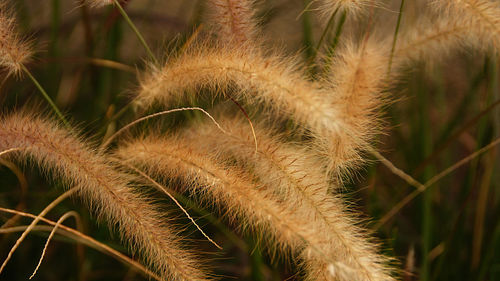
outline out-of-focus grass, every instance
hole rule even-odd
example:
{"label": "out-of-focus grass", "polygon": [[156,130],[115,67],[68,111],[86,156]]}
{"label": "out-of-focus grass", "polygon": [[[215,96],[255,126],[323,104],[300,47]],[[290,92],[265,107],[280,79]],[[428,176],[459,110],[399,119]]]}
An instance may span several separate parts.
{"label": "out-of-focus grass", "polygon": [[[130,101],[128,93],[136,84],[135,74],[93,64],[87,58],[106,59],[142,69],[147,55],[116,9],[84,10],[71,1],[36,1],[16,0],[10,2],[15,8],[22,32],[31,35],[39,54],[29,67],[63,110],[99,141],[107,131],[134,118],[133,108],[121,111]],[[396,102],[387,107],[386,118],[390,125],[386,135],[380,137],[380,148],[384,156],[423,184],[438,173],[499,137],[500,121],[498,57],[485,57],[474,52],[443,61],[432,68],[425,64],[415,65],[391,91]],[[391,254],[400,259],[404,280],[500,280],[500,209],[498,160],[500,149],[491,149],[434,184],[379,228],[376,233]],[[272,258],[252,238],[235,235],[228,226],[209,215],[210,210],[196,209],[196,204],[183,201],[199,219],[198,223],[214,235],[224,236],[224,252],[213,256],[215,263],[225,265],[216,273],[226,276],[240,276],[245,280],[294,280],[294,269],[280,257]],[[264,30],[290,25],[296,27],[275,41],[286,42],[288,49],[303,51],[305,63],[313,63],[318,48],[327,48],[329,57],[343,40],[349,20],[349,13],[336,13],[326,33],[314,11],[305,11],[297,21],[293,20],[310,1],[296,0],[292,1],[265,1],[262,13]],[[124,8],[134,11],[130,16],[160,59],[166,54],[162,50],[180,48],[203,21],[203,1],[192,1],[181,8],[175,1],[126,1]],[[63,238],[56,236],[37,276],[38,280],[125,280],[138,280],[142,277],[115,260],[91,250],[85,250],[83,256],[57,239]],[[373,225],[415,188],[398,177],[377,161],[372,161],[349,188],[349,197],[358,202],[358,208],[374,221]],[[25,280],[34,268],[47,235],[38,232],[25,241],[1,276],[0,280]],[[36,213],[57,196],[59,189],[54,189],[33,169],[23,169],[28,177],[29,191],[23,201],[26,210]],[[38,101],[35,87],[10,78],[2,89],[0,101],[11,108]],[[109,233],[106,227],[95,225],[85,209],[76,202],[65,202],[50,215],[54,218],[75,207],[82,216],[85,232],[97,239],[125,251]],[[19,202],[18,180],[8,168],[0,167],[0,205],[15,207]],[[17,235],[4,235],[0,244],[0,253],[7,253]],[[406,265],[411,247],[416,249],[412,264]],[[187,226],[184,232],[194,234],[193,228],[180,217],[179,222]],[[200,251],[211,251],[206,242],[201,242]],[[10,217],[5,214],[0,214],[4,222]],[[395,7],[400,7],[401,1],[393,1]],[[324,32],[324,43],[318,43]],[[393,24],[389,34],[397,28]],[[367,23],[361,20],[360,27]]]}

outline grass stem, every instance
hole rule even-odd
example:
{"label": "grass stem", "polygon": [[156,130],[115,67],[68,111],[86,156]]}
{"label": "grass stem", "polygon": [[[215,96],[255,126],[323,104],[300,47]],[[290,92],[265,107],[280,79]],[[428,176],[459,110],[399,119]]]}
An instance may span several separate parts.
{"label": "grass stem", "polygon": [[50,97],[45,90],[37,80],[31,73],[24,65],[22,65],[22,69],[32,81],[50,105],[54,111],[64,124],[65,126],[70,127],[70,125],[56,105]]}
{"label": "grass stem", "polygon": [[311,61],[314,62],[321,47],[327,35],[331,29],[335,21],[335,17],[338,11],[338,7],[330,17],[326,26],[322,33],[319,41],[318,42],[316,48],[312,51],[314,52],[311,58]]}
{"label": "grass stem", "polygon": [[393,39],[390,56],[389,59],[387,76],[389,76],[391,72],[392,63],[393,59],[399,31],[402,17],[405,0],[401,0],[401,2],[398,17]]}
{"label": "grass stem", "polygon": [[114,0],[114,3],[117,8],[124,19],[134,32],[143,46],[150,57],[155,64],[159,65],[159,62],[156,57],[151,50],[149,46],[146,42],[142,35],[139,31],[126,12],[118,0]]}

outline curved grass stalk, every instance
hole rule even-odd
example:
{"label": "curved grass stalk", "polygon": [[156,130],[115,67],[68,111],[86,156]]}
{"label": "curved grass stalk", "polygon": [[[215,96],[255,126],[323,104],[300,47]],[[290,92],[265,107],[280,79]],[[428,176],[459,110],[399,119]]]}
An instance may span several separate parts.
{"label": "curved grass stalk", "polygon": [[[121,253],[108,246],[77,230],[60,224],[58,231],[62,231],[65,235],[69,236],[75,240],[99,251],[109,255],[119,260],[124,263],[136,268],[147,276],[159,281],[163,280],[157,275],[150,271],[142,265]],[[41,216],[40,220],[52,226],[35,226],[32,231],[51,231],[57,223]],[[35,219],[37,216],[35,215],[15,210],[8,209],[0,207],[0,212],[4,212],[13,214],[17,216],[22,216]],[[23,232],[30,226],[15,226],[17,227],[0,228],[0,233]]]}
{"label": "curved grass stalk", "polygon": [[485,152],[499,144],[500,144],[500,137],[482,148],[469,155],[443,171],[429,179],[425,184],[418,186],[418,188],[404,198],[396,205],[386,214],[385,214],[373,228],[374,229],[378,229],[388,221],[396,214],[405,206],[409,203],[421,193],[425,191],[435,183],[444,177],[458,168],[463,165]]}
{"label": "curved grass stalk", "polygon": [[[56,224],[50,233],[42,251],[42,253],[38,263],[34,271],[30,277],[29,278],[30,280],[35,276],[37,272],[40,267],[46,252],[48,246],[52,238],[60,225],[68,218],[72,216],[77,220],[79,219],[78,213],[74,211],[70,211],[61,216],[56,223]],[[29,228],[30,227],[26,228],[29,229]]]}
{"label": "curved grass stalk", "polygon": [[218,128],[218,129],[224,133],[227,133],[208,112],[201,108],[197,107],[189,107],[187,108],[180,108],[168,110],[148,115],[140,118],[128,124],[116,132],[105,141],[101,146],[102,150],[106,148],[112,143],[115,138],[133,126],[143,121],[163,115],[164,115],[176,112],[189,111],[196,111],[194,110],[200,111],[209,117],[212,121]]}
{"label": "curved grass stalk", "polygon": [[219,249],[222,250],[222,247],[219,245],[205,233],[202,229],[190,215],[187,211],[175,198],[169,191],[160,184],[154,180],[142,171],[132,166],[125,163],[123,164],[130,169],[138,173],[139,174],[152,184],[154,185],[160,190],[168,196],[179,208],[200,232],[207,240]]}
{"label": "curved grass stalk", "polygon": [[72,188],[61,195],[44,208],[17,240],[15,244],[11,249],[0,267],[0,274],[5,267],[15,251],[20,245],[29,233],[38,222],[43,217],[51,210],[60,203],[67,198],[72,195],[77,191],[77,188]]}

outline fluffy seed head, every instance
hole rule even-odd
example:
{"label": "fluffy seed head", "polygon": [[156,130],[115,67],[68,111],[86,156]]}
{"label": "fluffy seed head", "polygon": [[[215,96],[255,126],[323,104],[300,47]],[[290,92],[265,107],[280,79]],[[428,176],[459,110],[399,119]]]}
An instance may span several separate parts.
{"label": "fluffy seed head", "polygon": [[470,28],[468,32],[476,33],[478,37],[480,37],[490,41],[497,50],[500,50],[500,5],[498,1],[480,0],[437,0],[432,3],[438,11],[444,11],[445,15],[451,19],[455,19],[462,25],[468,26]]}
{"label": "fluffy seed head", "polygon": [[[185,100],[186,94],[198,94],[202,88],[208,88],[211,93],[230,93],[233,98],[253,104],[260,104],[271,111],[275,118],[292,119],[306,131],[321,139],[326,140],[326,144],[336,148],[347,143],[346,149],[330,149],[326,156],[333,159],[330,171],[336,171],[344,168],[360,159],[357,151],[361,143],[356,134],[367,135],[363,132],[357,132],[351,121],[347,122],[343,119],[347,113],[352,110],[351,106],[358,106],[357,101],[363,101],[363,97],[371,96],[359,91],[351,94],[360,95],[360,99],[352,99],[348,106],[344,103],[344,94],[335,95],[331,86],[316,82],[306,80],[301,72],[297,70],[297,64],[292,60],[285,60],[279,55],[263,56],[259,51],[254,51],[223,48],[214,49],[206,47],[196,49],[168,62],[161,70],[156,70],[144,77],[136,102],[140,105],[149,107],[159,102],[168,107],[179,100]],[[361,67],[363,71],[351,70],[355,75],[354,79],[376,76],[369,73],[374,68],[365,70]],[[365,80],[348,81],[350,86],[365,82]],[[371,89],[365,83],[355,89]],[[235,85],[237,90],[229,92]],[[367,109],[360,106],[361,111]],[[384,76],[380,74],[379,79]]]}
{"label": "fluffy seed head", "polygon": [[15,74],[19,75],[22,69],[22,65],[28,61],[31,57],[32,51],[28,42],[20,38],[16,31],[16,25],[15,20],[9,11],[5,2],[0,2],[0,66],[5,68],[10,74]]}
{"label": "fluffy seed head", "polygon": [[137,180],[132,176],[119,171],[117,165],[109,160],[99,152],[92,149],[72,134],[62,129],[51,121],[29,114],[16,114],[0,118],[0,151],[12,148],[20,148],[20,152],[14,155],[17,159],[26,160],[31,159],[51,175],[60,179],[68,186],[72,186],[79,190],[81,196],[100,218],[104,219],[111,225],[117,227],[121,237],[128,242],[133,250],[138,250],[151,267],[152,271],[156,272],[166,280],[206,280],[204,274],[190,252],[181,248],[179,239],[173,230],[165,224],[165,219],[151,204],[148,199],[141,195],[132,188],[130,183]]}
{"label": "fluffy seed head", "polygon": [[[199,150],[198,142],[183,138],[149,138],[134,141],[118,149],[118,155],[126,161],[131,161],[157,176],[167,178],[180,178],[184,180],[186,188],[210,204],[226,209],[224,213],[228,215],[236,225],[253,230],[259,234],[264,230],[268,236],[265,241],[275,242],[273,248],[282,251],[291,250],[292,254],[302,256],[303,266],[310,276],[320,276],[319,280],[337,280],[341,281],[356,280],[393,280],[384,257],[376,253],[376,249],[365,236],[363,231],[354,225],[353,219],[344,212],[341,201],[336,198],[317,191],[314,186],[303,186],[303,198],[295,200],[285,200],[277,198],[270,183],[261,184],[245,172],[221,164],[219,160]],[[331,273],[330,268],[335,268],[336,272]]]}
{"label": "fluffy seed head", "polygon": [[248,0],[210,0],[209,3],[212,11],[210,16],[211,22],[215,24],[215,29],[220,41],[229,43],[244,44],[255,38],[257,34],[257,23],[255,19],[255,10],[253,7],[254,1]]}
{"label": "fluffy seed head", "polygon": [[[377,247],[370,240],[363,229],[355,226],[356,219],[344,207],[341,198],[332,195],[333,190],[329,188],[321,165],[311,156],[311,152],[298,146],[281,142],[271,131],[261,124],[256,124],[257,152],[255,149],[253,137],[248,127],[248,123],[238,118],[231,119],[219,117],[219,121],[224,128],[228,128],[229,136],[218,132],[217,128],[211,124],[197,125],[185,132],[189,137],[189,143],[203,150],[205,154],[216,154],[228,159],[228,162],[235,159],[248,171],[255,175],[262,186],[270,191],[277,197],[279,202],[294,210],[294,214],[306,219],[309,228],[315,229],[317,238],[312,241],[323,243],[306,247],[301,254],[302,264],[306,271],[307,280],[391,280],[387,259],[377,253]],[[315,247],[321,248],[321,252],[315,251]]]}
{"label": "fluffy seed head", "polygon": [[[284,142],[285,137],[262,122],[253,123],[255,127],[256,141],[248,122],[244,119],[236,117],[215,117],[224,129],[225,127],[229,134],[220,134],[217,127],[210,123],[196,124],[186,131],[185,136],[209,154],[215,154],[227,159],[228,162],[236,160],[247,170],[252,171],[263,183],[272,188],[274,192],[284,200],[296,202],[295,194],[300,193],[305,188],[313,189],[320,195],[324,195],[338,186],[330,187],[320,159],[311,151],[300,146]],[[257,141],[257,149],[255,143]]]}
{"label": "fluffy seed head", "polygon": [[333,108],[337,109],[338,117],[344,124],[336,139],[324,138],[328,135],[318,135],[316,139],[330,163],[329,170],[338,170],[338,174],[357,165],[363,161],[360,152],[366,149],[373,137],[381,131],[380,120],[378,116],[379,109],[384,103],[382,92],[385,88],[388,57],[388,44],[370,39],[358,45],[346,43],[343,49],[338,50],[331,69],[331,73],[328,82],[332,90],[328,100]]}
{"label": "fluffy seed head", "polygon": [[464,49],[468,50],[471,49],[482,52],[488,53],[492,51],[498,53],[500,50],[500,5],[491,1],[467,0],[442,0],[433,2],[434,11],[437,12],[437,16],[427,16],[420,19],[406,28],[402,33],[399,39],[394,55],[396,65],[405,66],[410,62],[415,60],[427,62],[435,62],[452,54]]}

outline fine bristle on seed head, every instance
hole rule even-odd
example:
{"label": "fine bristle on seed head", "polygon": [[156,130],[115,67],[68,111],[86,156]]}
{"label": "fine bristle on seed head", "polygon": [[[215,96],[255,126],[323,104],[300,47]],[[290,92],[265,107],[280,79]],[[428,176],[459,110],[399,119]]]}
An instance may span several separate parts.
{"label": "fine bristle on seed head", "polygon": [[210,16],[210,21],[214,24],[214,28],[220,42],[236,45],[240,45],[249,43],[257,37],[258,30],[254,6],[254,1],[250,0],[209,0]]}
{"label": "fine bristle on seed head", "polygon": [[16,23],[14,18],[8,8],[6,3],[2,1],[0,4],[0,66],[6,69],[8,73],[18,75],[21,73],[23,65],[29,61],[32,55],[31,44],[27,41],[22,39],[16,30]]}
{"label": "fine bristle on seed head", "polygon": [[329,17],[336,12],[340,14],[345,13],[349,13],[349,16],[359,16],[365,13],[367,7],[375,5],[376,1],[370,0],[321,0],[319,10],[325,17]]}
{"label": "fine bristle on seed head", "polygon": [[96,8],[105,6],[110,5],[114,3],[114,0],[85,0],[86,3],[90,5],[90,7],[94,7]]}

